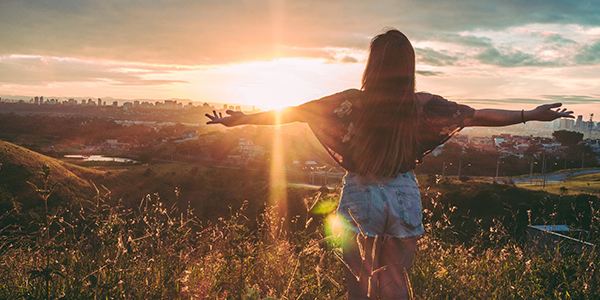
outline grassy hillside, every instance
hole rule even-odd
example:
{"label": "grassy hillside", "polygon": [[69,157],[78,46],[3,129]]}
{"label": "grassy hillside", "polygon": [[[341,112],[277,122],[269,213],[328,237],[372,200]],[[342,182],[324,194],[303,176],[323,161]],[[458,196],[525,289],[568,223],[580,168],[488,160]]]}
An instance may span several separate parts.
{"label": "grassy hillside", "polygon": [[[480,229],[488,229],[500,223],[508,230],[508,234],[517,239],[524,239],[527,225],[556,224],[564,224],[585,230],[591,230],[599,225],[593,215],[600,205],[598,196],[591,193],[579,192],[559,193],[556,187],[557,192],[528,189],[508,184],[495,184],[479,182],[469,182],[465,183],[446,181],[435,184],[422,181],[421,190],[425,218],[432,214],[440,216],[439,211],[447,208],[450,212],[441,219],[432,218],[431,221],[442,221],[446,219],[452,223],[456,231],[456,237],[463,242],[474,237]],[[587,186],[586,182],[578,182]]]}
{"label": "grassy hillside", "polygon": [[38,153],[5,141],[0,141],[0,202],[6,204],[16,200],[27,206],[37,199],[32,187],[26,182],[31,182],[39,187],[43,187],[43,180],[39,173],[45,163],[51,170],[49,181],[54,183],[58,181],[54,198],[66,199],[78,197],[86,197],[94,194],[95,190],[90,182],[100,179],[105,176],[105,172],[103,171],[86,168],[67,163]]}
{"label": "grassy hillside", "polygon": [[[106,186],[110,193],[82,198],[89,201],[53,201],[53,208],[36,212],[11,210],[0,216],[0,294],[0,299],[83,299],[100,298],[123,299],[260,299],[267,296],[279,299],[346,299],[342,264],[332,211],[339,197],[339,190],[321,194],[309,189],[288,187],[287,209],[282,216],[267,206],[270,174],[265,170],[215,168],[185,164],[161,164],[112,168],[103,171],[71,165],[8,143],[1,143],[0,148],[0,186],[4,194],[29,191],[34,204],[42,203],[26,181],[42,184],[38,173],[44,162],[51,168],[50,182],[61,182],[59,193],[71,196],[95,191],[87,180]],[[528,247],[524,236],[526,224],[567,224],[589,231],[593,242],[598,240],[600,225],[600,203],[597,196],[588,194],[556,194],[519,188],[513,185],[476,182],[438,181],[428,177],[421,180],[425,233],[420,241],[410,277],[415,299],[600,299],[600,257],[597,250],[581,253],[561,253],[550,248],[544,251]],[[593,185],[599,177],[587,176],[572,181]]]}
{"label": "grassy hillside", "polygon": [[[317,209],[309,220],[289,214],[283,220],[268,208],[255,224],[249,210],[236,210],[213,223],[206,223],[191,210],[177,210],[164,203],[164,197],[150,196],[131,208],[99,202],[83,202],[79,205],[72,205],[49,218],[32,219],[38,226],[21,225],[0,227],[6,234],[0,236],[0,277],[0,299],[42,299],[46,298],[85,299],[97,298],[126,299],[261,299],[268,296],[277,299],[346,299],[339,242],[327,222],[317,218]],[[515,235],[515,222],[527,222],[527,215],[513,214],[513,210],[532,210],[532,221],[558,221],[567,217],[569,210],[583,213],[580,219],[597,220],[585,227],[598,236],[598,198],[588,195],[562,196],[521,189],[512,185],[475,183],[461,184],[449,182],[428,183],[422,183],[425,233],[420,241],[410,277],[414,299],[600,299],[599,255],[597,250],[580,253],[563,253],[550,248],[545,251],[531,248]],[[225,207],[231,199],[238,199],[243,182],[254,175],[234,170],[199,170],[191,183],[215,187],[205,199],[215,211],[218,205]],[[145,174],[153,185],[162,179],[192,178],[190,170],[167,170],[174,165],[163,165]],[[304,197],[306,204],[336,202],[340,195],[335,192],[320,197],[314,194]],[[295,218],[296,230],[285,230],[282,222]],[[125,178],[140,181],[133,173],[122,173],[122,187],[128,186]],[[515,216],[515,220],[498,221],[502,214]],[[460,241],[467,230],[471,239],[466,242]],[[258,200],[249,196],[247,209]]]}

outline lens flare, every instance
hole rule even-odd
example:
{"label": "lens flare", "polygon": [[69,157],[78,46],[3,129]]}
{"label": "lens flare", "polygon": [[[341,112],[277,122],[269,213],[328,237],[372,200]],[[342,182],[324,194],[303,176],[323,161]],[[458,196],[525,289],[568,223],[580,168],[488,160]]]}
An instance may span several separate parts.
{"label": "lens flare", "polygon": [[273,143],[271,163],[270,168],[269,205],[276,207],[276,210],[279,217],[285,216],[287,209],[287,192],[286,187],[287,183],[286,179],[285,166],[283,151],[281,132],[281,115],[279,111],[276,112],[276,125],[273,129]]}

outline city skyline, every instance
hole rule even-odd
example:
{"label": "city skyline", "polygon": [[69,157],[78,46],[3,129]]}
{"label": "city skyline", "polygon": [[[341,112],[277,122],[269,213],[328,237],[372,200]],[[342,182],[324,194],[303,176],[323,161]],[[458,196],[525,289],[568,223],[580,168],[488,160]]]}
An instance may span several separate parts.
{"label": "city skyline", "polygon": [[591,1],[553,1],[549,2],[513,1],[502,2],[466,0],[458,1],[384,1],[372,4],[355,1],[231,1],[225,3],[209,1],[135,1],[124,3],[117,1],[55,1],[47,3],[1,0],[0,25],[5,29],[0,34],[0,92],[6,95],[42,95],[70,98],[166,99],[188,99],[199,102],[218,102],[272,108],[298,104],[349,88],[359,88],[370,39],[386,27],[395,27],[406,33],[413,43],[417,56],[417,90],[439,94],[451,100],[482,108],[530,109],[542,103],[559,102],[585,119],[600,106],[600,91],[596,85],[600,71],[600,7]]}

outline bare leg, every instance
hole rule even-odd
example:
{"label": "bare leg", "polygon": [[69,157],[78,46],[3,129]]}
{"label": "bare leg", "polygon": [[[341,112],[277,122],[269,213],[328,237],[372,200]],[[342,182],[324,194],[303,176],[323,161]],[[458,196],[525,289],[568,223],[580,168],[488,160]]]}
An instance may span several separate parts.
{"label": "bare leg", "polygon": [[412,265],[417,244],[419,237],[401,238],[386,237],[382,238],[365,237],[348,231],[343,237],[343,257],[345,264],[345,271],[349,300],[364,299],[385,299],[409,299],[408,271]]}
{"label": "bare leg", "polygon": [[408,273],[413,261],[418,239],[418,237],[400,238],[387,237],[382,244],[379,262],[381,266],[385,266],[385,270],[378,272],[379,278],[379,293],[380,299],[409,299],[409,294],[413,293],[409,290],[410,284],[408,281]]}
{"label": "bare leg", "polygon": [[[377,299],[377,276],[371,276],[373,269],[377,269],[378,254],[378,250],[375,251],[375,257],[373,257],[373,242],[377,243],[375,238],[363,236],[349,231],[343,237],[342,248],[345,265],[344,269],[345,273],[348,291],[348,300],[369,299]],[[381,238],[376,239],[381,241]]]}

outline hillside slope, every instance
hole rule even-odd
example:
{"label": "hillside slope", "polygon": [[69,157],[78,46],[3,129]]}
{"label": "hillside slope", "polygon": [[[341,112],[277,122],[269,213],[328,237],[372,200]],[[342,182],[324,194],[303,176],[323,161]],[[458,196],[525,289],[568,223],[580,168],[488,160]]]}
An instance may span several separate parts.
{"label": "hillside slope", "polygon": [[14,199],[26,205],[37,199],[32,187],[26,182],[31,182],[40,187],[43,187],[43,180],[39,174],[45,162],[51,169],[51,174],[49,178],[50,183],[59,183],[56,189],[56,198],[64,200],[73,198],[89,196],[94,194],[95,190],[90,181],[104,177],[105,172],[73,165],[38,153],[5,141],[0,141],[0,201],[6,203]]}

